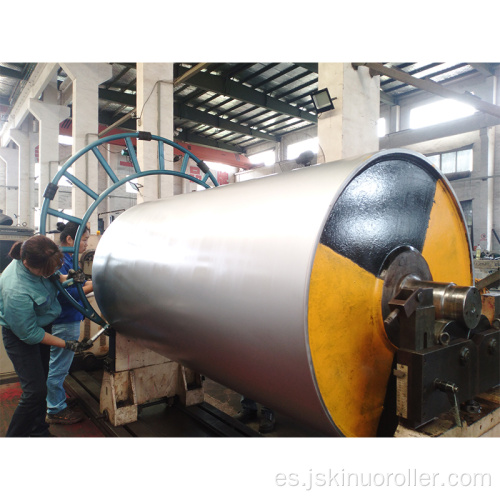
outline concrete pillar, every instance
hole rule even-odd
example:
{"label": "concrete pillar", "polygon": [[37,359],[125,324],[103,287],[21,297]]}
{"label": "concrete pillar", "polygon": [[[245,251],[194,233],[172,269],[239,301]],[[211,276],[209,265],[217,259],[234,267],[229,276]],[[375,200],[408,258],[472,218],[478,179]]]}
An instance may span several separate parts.
{"label": "concrete pillar", "polygon": [[[59,142],[58,142],[60,122],[69,117],[69,108],[55,104],[50,104],[34,99],[30,99],[29,106],[30,112],[36,117],[39,122],[39,158],[40,170],[38,200],[38,206],[40,210],[44,199],[43,196],[46,186],[50,183],[57,172],[59,164]],[[46,227],[47,231],[56,229],[57,219],[48,215]],[[51,205],[52,208],[59,209],[57,205],[57,193],[56,197]]]}
{"label": "concrete pillar", "polygon": [[[94,141],[98,139],[98,130],[99,126],[98,115],[98,85],[112,77],[112,68],[110,64],[102,63],[61,63],[62,68],[72,80],[73,99],[72,112],[72,130],[73,140],[72,153],[74,154]],[[81,181],[97,193],[98,187],[98,177],[99,163],[93,152],[88,152],[73,164],[73,174]],[[95,201],[86,195],[81,189],[73,186],[72,195],[72,205],[73,215],[77,217],[83,217],[88,207]],[[90,219],[91,232],[95,234],[97,230],[97,211],[94,211]]]}
{"label": "concrete pillar", "polygon": [[483,251],[487,250],[488,242],[488,237],[490,208],[488,174],[490,168],[492,156],[491,155],[491,142],[492,136],[491,131],[487,128],[482,128],[479,132],[480,140],[478,150],[478,157],[474,162],[474,177],[484,178],[485,182],[478,182],[474,194],[472,202],[473,206],[473,228],[474,232],[472,246],[480,245]]}
{"label": "concrete pillar", "polygon": [[[138,131],[146,131],[173,141],[173,63],[137,63],[137,107],[139,119],[138,124]],[[150,176],[140,179],[140,183],[144,186],[138,195],[138,203],[174,195],[174,185],[172,176]],[[158,169],[158,158],[155,146],[144,141],[138,141],[137,148],[137,157],[142,170]],[[173,149],[165,145],[165,169],[173,169]]]}
{"label": "concrete pillar", "polygon": [[489,253],[492,251],[494,220],[494,178],[495,152],[495,127],[490,127],[487,129],[488,147],[487,170],[488,177],[487,184],[487,213],[486,224],[487,244],[486,249]]}
{"label": "concrete pillar", "polygon": [[29,131],[29,185],[31,205],[30,210],[30,220],[29,227],[36,229],[38,228],[38,224],[36,224],[37,210],[39,214],[38,205],[38,192],[35,175],[35,165],[37,162],[36,153],[36,149],[39,145],[38,120],[31,116],[32,122]]}
{"label": "concrete pillar", "polygon": [[360,66],[356,71],[350,63],[319,63],[318,70],[318,89],[328,88],[331,98],[337,98],[334,102],[335,109],[318,115],[318,136],[320,149],[324,154],[326,162],[347,158],[377,151],[379,147],[378,141],[377,124],[380,112],[380,76],[371,77],[368,68]]}
{"label": "concrete pillar", "polygon": [[0,209],[6,214],[6,198],[7,192],[6,175],[7,165],[5,161],[0,157]]}
{"label": "concrete pillar", "polygon": [[6,166],[5,171],[5,204],[3,207],[4,213],[12,218],[14,222],[13,224],[17,226],[18,220],[18,194],[19,150],[15,148],[5,147],[0,147],[0,159],[2,159]]}
{"label": "concrete pillar", "polygon": [[395,105],[390,107],[390,121],[387,133],[395,133],[400,131],[401,129],[400,123],[401,121],[401,108],[399,105]]}
{"label": "concrete pillar", "polygon": [[[115,146],[109,143],[106,150],[102,152],[108,163],[116,174],[120,155],[113,154]],[[98,185],[99,193],[101,193],[112,185],[112,180],[101,167],[98,174]],[[105,213],[110,211],[110,198],[108,195],[99,206],[98,213]],[[104,230],[108,228],[109,214],[104,214],[102,217],[104,224]],[[112,196],[117,193],[114,192],[110,195]]]}
{"label": "concrete pillar", "polygon": [[[493,229],[495,229],[495,212],[494,208],[495,192],[495,165],[496,127],[489,127],[487,132],[488,142],[488,149],[487,172],[488,175],[487,186],[487,251],[492,252],[495,240],[493,233]],[[499,80],[500,71],[497,71],[492,78],[492,103],[497,105]]]}
{"label": "concrete pillar", "polygon": [[[499,233],[499,227],[495,225],[496,220],[495,215],[495,162],[497,161],[495,152],[496,140],[496,127],[488,127],[480,130],[479,161],[475,160],[474,165],[473,177],[478,178],[484,178],[486,182],[478,182],[478,195],[473,198],[473,218],[474,234],[472,245],[480,245],[482,249],[491,252],[498,248],[495,244],[496,240],[493,234],[493,228]],[[498,73],[492,79],[492,96],[491,100],[493,104],[497,104],[498,82]]]}
{"label": "concrete pillar", "polygon": [[18,216],[17,223],[22,226],[29,227],[32,220],[30,215],[33,205],[30,198],[31,191],[30,186],[30,148],[29,135],[26,126],[28,119],[23,124],[23,129],[12,129],[10,132],[10,137],[17,145],[19,149],[18,187],[18,191],[17,212]]}

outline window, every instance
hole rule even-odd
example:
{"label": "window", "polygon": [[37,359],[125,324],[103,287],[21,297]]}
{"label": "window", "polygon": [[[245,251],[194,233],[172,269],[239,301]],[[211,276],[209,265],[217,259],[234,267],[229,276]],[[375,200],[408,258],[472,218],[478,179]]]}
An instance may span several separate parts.
{"label": "window", "polygon": [[267,150],[253,155],[250,154],[248,158],[253,165],[259,165],[263,163],[265,167],[266,166],[274,165],[275,161],[275,150]]}
{"label": "window", "polygon": [[73,145],[73,138],[72,136],[60,135],[59,134],[58,139],[59,144],[66,145]]}
{"label": "window", "polygon": [[432,162],[436,168],[445,174],[460,172],[472,171],[473,167],[473,153],[472,146],[468,146],[468,147],[458,150],[441,153],[427,156],[428,160]]}
{"label": "window", "polygon": [[306,139],[306,140],[291,144],[287,147],[286,156],[287,159],[290,160],[298,158],[300,154],[304,152],[309,150],[313,152],[313,153],[317,153],[318,149],[318,138],[316,137],[314,138]]}
{"label": "window", "polygon": [[386,134],[386,119],[384,118],[379,118],[377,122],[377,127],[378,137],[384,137]]}
{"label": "window", "polygon": [[476,112],[476,109],[467,104],[450,99],[445,99],[428,104],[412,109],[410,113],[410,128],[413,129],[434,125],[469,116]]}
{"label": "window", "polygon": [[[235,174],[239,169],[233,166],[221,163],[207,161],[206,163],[209,168],[215,176],[219,185],[229,184],[229,176]],[[198,190],[202,189],[202,186],[198,186]]]}
{"label": "window", "polygon": [[472,148],[470,149],[462,150],[456,152],[456,168],[457,172],[466,171],[472,171]]}
{"label": "window", "polygon": [[233,167],[233,166],[221,163],[216,162],[206,161],[206,164],[212,172],[212,173],[217,172],[223,172],[229,174],[234,174],[238,169],[237,167]]}

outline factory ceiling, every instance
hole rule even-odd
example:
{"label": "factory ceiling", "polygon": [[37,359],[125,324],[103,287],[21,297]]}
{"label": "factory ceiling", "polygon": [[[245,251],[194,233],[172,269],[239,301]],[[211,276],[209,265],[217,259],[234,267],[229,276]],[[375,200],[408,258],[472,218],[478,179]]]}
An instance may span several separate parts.
{"label": "factory ceiling", "polygon": [[[174,124],[176,140],[244,154],[249,147],[263,143],[275,144],[283,135],[309,127],[317,122],[317,115],[310,95],[318,89],[318,63],[245,63],[175,63],[174,68]],[[452,82],[480,74],[487,76],[492,75],[500,64],[476,63],[358,63],[353,66],[367,65],[372,73],[381,75],[381,103],[398,104],[402,99],[424,92],[439,93],[441,89],[447,89]],[[99,86],[99,120],[102,124],[136,131],[136,117],[142,112],[136,108],[136,63],[112,63],[113,77]],[[0,63],[0,128],[12,109],[37,63]],[[64,103],[71,107],[71,81],[61,68],[58,75],[58,85],[63,95]],[[484,105],[481,111],[495,115],[500,108],[481,101]],[[470,99],[478,101],[475,97],[463,95],[464,99]]]}

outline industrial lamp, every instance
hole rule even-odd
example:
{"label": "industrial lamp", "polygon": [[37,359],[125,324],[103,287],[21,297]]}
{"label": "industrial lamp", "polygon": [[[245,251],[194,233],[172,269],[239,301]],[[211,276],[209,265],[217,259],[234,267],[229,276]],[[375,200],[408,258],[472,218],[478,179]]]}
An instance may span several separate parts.
{"label": "industrial lamp", "polygon": [[321,113],[330,110],[335,109],[332,101],[336,99],[336,96],[332,99],[327,88],[323,88],[325,89],[319,90],[310,95],[311,97],[317,113]]}

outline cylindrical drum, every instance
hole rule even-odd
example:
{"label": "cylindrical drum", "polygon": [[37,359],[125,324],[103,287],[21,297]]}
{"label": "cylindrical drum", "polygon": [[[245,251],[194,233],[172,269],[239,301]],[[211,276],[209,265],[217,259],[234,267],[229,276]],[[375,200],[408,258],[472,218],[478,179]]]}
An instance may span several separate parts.
{"label": "cylindrical drum", "polygon": [[375,436],[381,414],[395,350],[384,331],[382,308],[383,272],[389,255],[403,246],[421,254],[428,264],[433,280],[472,286],[471,250],[463,215],[448,183],[422,155],[405,150],[390,150],[369,156],[298,169],[290,172],[137,205],[119,216],[103,235],[94,256],[93,277],[95,296],[102,314],[118,332],[250,398],[312,426],[327,435]]}

